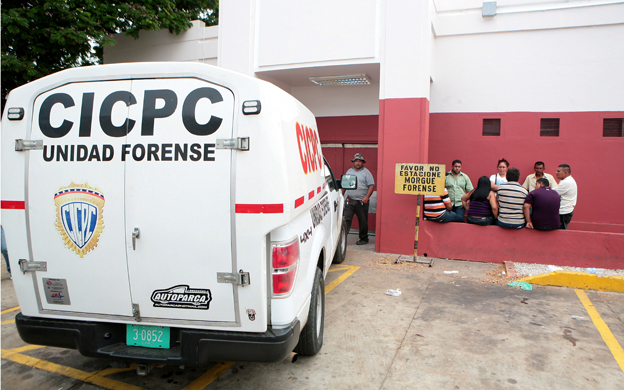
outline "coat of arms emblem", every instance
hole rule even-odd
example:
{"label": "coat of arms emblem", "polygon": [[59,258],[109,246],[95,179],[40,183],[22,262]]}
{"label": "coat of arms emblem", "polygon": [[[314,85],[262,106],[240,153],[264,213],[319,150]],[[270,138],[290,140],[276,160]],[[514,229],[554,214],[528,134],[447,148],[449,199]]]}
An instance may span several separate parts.
{"label": "coat of arms emblem", "polygon": [[60,188],[58,192],[54,194],[54,199],[56,207],[56,226],[66,246],[77,254],[82,258],[86,254],[97,246],[100,235],[104,227],[103,218],[103,207],[105,202],[103,193],[97,188],[90,187],[88,183],[80,184],[76,184],[72,182],[69,186]]}

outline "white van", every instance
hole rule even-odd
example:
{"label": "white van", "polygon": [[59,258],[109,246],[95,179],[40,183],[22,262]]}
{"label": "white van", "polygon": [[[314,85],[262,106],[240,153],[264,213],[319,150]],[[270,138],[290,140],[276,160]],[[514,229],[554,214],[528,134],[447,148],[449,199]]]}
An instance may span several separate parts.
{"label": "white van", "polygon": [[[84,355],[151,364],[200,365],[210,361],[279,361],[293,351],[314,356],[323,345],[324,279],[332,262],[343,262],[346,250],[346,226],[343,220],[342,187],[323,158],[314,115],[295,99],[272,84],[206,64],[166,62],[106,65],[65,70],[11,91],[2,120],[2,219],[21,313],[15,318],[19,334],[27,343],[77,349]],[[347,189],[356,188],[355,177],[342,177]]]}

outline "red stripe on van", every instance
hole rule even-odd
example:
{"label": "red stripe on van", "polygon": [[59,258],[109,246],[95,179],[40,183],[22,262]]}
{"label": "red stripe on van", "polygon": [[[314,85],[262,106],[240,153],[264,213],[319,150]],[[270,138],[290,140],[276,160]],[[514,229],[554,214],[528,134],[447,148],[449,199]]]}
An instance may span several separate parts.
{"label": "red stripe on van", "polygon": [[25,208],[25,201],[1,201],[1,209],[13,209],[24,210]]}
{"label": "red stripe on van", "polygon": [[301,197],[295,200],[295,208],[299,207],[299,206],[303,205],[305,198],[304,196]]}
{"label": "red stripe on van", "polygon": [[308,197],[308,199],[312,199],[314,197],[315,193],[314,189],[313,191],[309,192]]}
{"label": "red stripe on van", "polygon": [[283,213],[284,208],[283,204],[236,204],[235,209],[237,213],[252,213],[256,214],[261,213]]}
{"label": "red stripe on van", "polygon": [[321,192],[321,188],[320,185],[317,189],[317,193],[320,193]]}

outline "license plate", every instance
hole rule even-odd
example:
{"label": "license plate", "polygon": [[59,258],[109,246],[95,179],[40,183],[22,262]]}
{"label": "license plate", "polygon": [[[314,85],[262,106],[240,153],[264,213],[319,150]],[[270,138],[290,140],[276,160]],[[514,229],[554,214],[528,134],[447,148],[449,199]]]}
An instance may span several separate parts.
{"label": "license plate", "polygon": [[130,346],[137,346],[151,348],[161,348],[166,349],[170,348],[170,328],[168,327],[155,326],[141,325],[127,324],[126,344]]}

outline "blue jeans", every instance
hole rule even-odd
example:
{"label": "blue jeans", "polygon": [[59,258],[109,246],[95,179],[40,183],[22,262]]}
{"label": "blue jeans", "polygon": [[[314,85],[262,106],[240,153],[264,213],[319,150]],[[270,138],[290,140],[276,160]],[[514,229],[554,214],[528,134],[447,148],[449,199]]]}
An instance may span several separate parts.
{"label": "blue jeans", "polygon": [[462,207],[464,206],[453,206],[452,209],[453,212],[459,216],[462,220],[464,219],[464,215],[466,210]]}
{"label": "blue jeans", "polygon": [[3,227],[0,226],[1,234],[1,251],[3,256],[4,256],[8,273],[11,274],[11,272],[8,254],[5,237]]}
{"label": "blue jeans", "polygon": [[463,216],[461,217],[456,213],[452,211],[447,210],[443,215],[435,219],[430,219],[428,220],[441,223],[454,222],[463,222]]}
{"label": "blue jeans", "polygon": [[496,225],[503,228],[512,229],[521,229],[525,227],[526,225],[526,223],[520,224],[510,224],[502,222],[501,221],[497,219],[496,221]]}
{"label": "blue jeans", "polygon": [[482,226],[494,225],[494,218],[493,216],[485,217],[477,217],[467,216],[467,222],[470,224],[474,224]]}

